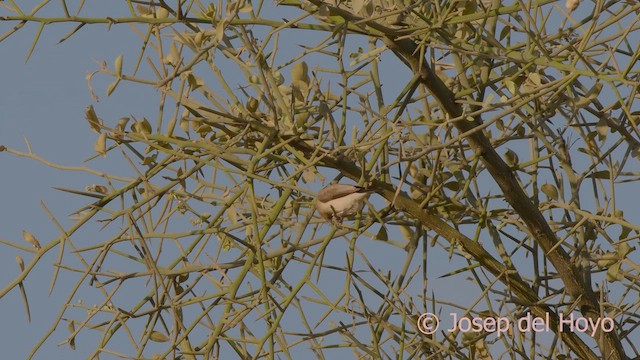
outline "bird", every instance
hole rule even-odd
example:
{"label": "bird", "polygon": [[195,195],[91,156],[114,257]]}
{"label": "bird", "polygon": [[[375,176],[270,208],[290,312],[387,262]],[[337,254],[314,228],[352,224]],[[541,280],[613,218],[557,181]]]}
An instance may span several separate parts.
{"label": "bird", "polygon": [[363,208],[365,199],[370,195],[371,191],[357,185],[339,184],[331,184],[320,190],[315,201],[316,208],[321,216],[323,218],[336,224],[341,224],[343,219],[352,217]]}

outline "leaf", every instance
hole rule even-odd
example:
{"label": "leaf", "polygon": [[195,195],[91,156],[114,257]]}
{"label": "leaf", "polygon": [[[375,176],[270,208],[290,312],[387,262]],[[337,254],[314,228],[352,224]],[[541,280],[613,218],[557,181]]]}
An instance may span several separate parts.
{"label": "leaf", "polygon": [[224,38],[226,26],[230,20],[226,19],[221,20],[216,26],[215,33],[215,41],[218,43],[222,42]]}
{"label": "leaf", "polygon": [[232,224],[237,224],[238,222],[238,215],[236,209],[234,205],[230,205],[227,209],[227,211],[226,213],[228,217]]}
{"label": "leaf", "polygon": [[161,7],[157,9],[155,14],[157,19],[164,19],[168,18],[169,14],[170,14],[169,10],[163,7]]}
{"label": "leaf", "polygon": [[140,134],[151,134],[152,129],[150,124],[148,120],[144,118],[135,122],[132,126],[132,130],[137,133]]}
{"label": "leaf", "polygon": [[295,123],[298,128],[303,128],[307,123],[308,119],[309,119],[311,114],[307,111],[303,111],[298,113],[295,115]]}
{"label": "leaf", "polygon": [[597,171],[592,174],[591,177],[601,179],[610,179],[610,172],[607,170],[603,170],[601,171]]}
{"label": "leaf", "polygon": [[489,93],[489,95],[484,99],[483,104],[483,108],[485,108],[489,106],[495,97],[493,93]]}
{"label": "leaf", "polygon": [[384,241],[388,241],[388,235],[385,225],[381,226],[378,232],[375,237],[376,240]]}
{"label": "leaf", "polygon": [[410,241],[413,239],[413,232],[409,226],[403,225],[401,225],[399,226],[400,232],[405,240]]}
{"label": "leaf", "polygon": [[218,233],[217,235],[219,239],[220,245],[224,252],[225,251],[229,251],[233,246],[233,245],[230,238],[225,234],[223,233]]}
{"label": "leaf", "polygon": [[580,4],[580,0],[566,0],[565,5],[566,7],[569,11],[570,12],[574,11],[579,5]]}
{"label": "leaf", "polygon": [[313,169],[309,168],[305,168],[302,173],[302,177],[304,182],[309,183],[315,181],[316,177],[316,173]]}
{"label": "leaf", "polygon": [[251,4],[249,3],[247,3],[238,10],[241,13],[248,13],[252,12],[253,9]]}
{"label": "leaf", "polygon": [[200,87],[205,85],[205,83],[202,78],[196,76],[192,74],[189,74],[187,77],[188,82],[192,90],[194,90]]}
{"label": "leaf", "polygon": [[291,91],[293,94],[296,101],[304,103],[309,93],[309,88],[308,84],[303,81],[299,80],[293,80],[291,83]]}
{"label": "leaf", "polygon": [[114,64],[114,69],[118,76],[120,76],[122,75],[122,71],[123,55],[121,54],[115,59]]}
{"label": "leaf", "polygon": [[519,163],[519,159],[517,153],[510,149],[508,149],[505,153],[505,160],[507,164],[511,166],[515,166]]}
{"label": "leaf", "polygon": [[246,109],[251,113],[255,113],[257,110],[259,105],[259,101],[255,98],[250,96],[246,103]]}
{"label": "leaf", "polygon": [[34,235],[28,231],[24,230],[22,232],[22,236],[25,241],[30,244],[35,248],[39,250],[40,248],[41,250],[41,245]]}
{"label": "leaf", "polygon": [[450,181],[452,182],[445,183],[443,186],[448,189],[454,191],[459,191],[460,187],[460,183],[457,181]]}
{"label": "leaf", "polygon": [[150,15],[152,14],[151,10],[149,8],[139,4],[137,4],[136,7],[136,9],[141,16]]}
{"label": "leaf", "polygon": [[535,72],[532,72],[528,74],[529,81],[530,80],[537,86],[541,86],[542,84],[542,82],[539,74]]}
{"label": "leaf", "polygon": [[98,138],[94,145],[94,150],[102,157],[106,157],[106,140],[107,134],[105,133],[101,133]]}
{"label": "leaf", "polygon": [[256,75],[251,75],[249,78],[249,83],[254,84],[259,84],[260,82],[260,78]]}
{"label": "leaf", "polygon": [[180,55],[175,42],[171,42],[169,54],[166,55],[163,60],[164,63],[167,64],[171,65],[175,67],[179,64],[180,60]]}
{"label": "leaf", "polygon": [[[74,321],[72,320],[70,320],[67,327],[68,327],[68,329],[71,334],[75,333],[75,328]],[[75,350],[75,336],[72,336],[69,340],[69,345],[72,350]]]}
{"label": "leaf", "polygon": [[594,85],[584,96],[578,99],[577,100],[575,104],[576,107],[581,108],[585,107],[596,99],[600,93],[603,87],[603,83],[598,82],[594,84]]}
{"label": "leaf", "polygon": [[[211,126],[206,124],[199,124],[195,130],[199,135],[200,136],[203,138],[213,130]],[[224,137],[225,135],[222,131],[221,133],[223,134],[218,137]]]}
{"label": "leaf", "polygon": [[511,29],[511,27],[509,26],[504,26],[500,32],[499,36],[499,40],[502,40],[509,35],[510,35]]}
{"label": "leaf", "polygon": [[116,126],[116,130],[117,129],[124,132],[126,125],[130,119],[129,117],[123,117],[119,119]]}
{"label": "leaf", "polygon": [[155,330],[151,332],[149,339],[152,341],[161,343],[170,341],[169,340],[169,338],[167,336],[160,332]]}
{"label": "leaf", "polygon": [[621,231],[618,240],[622,240],[627,238],[631,232],[632,229],[628,227],[622,226],[621,227]]}
{"label": "leaf", "polygon": [[303,61],[299,61],[294,64],[293,65],[291,69],[291,74],[292,82],[295,81],[301,81],[308,85],[309,84],[308,67],[307,63]]}
{"label": "leaf", "polygon": [[209,3],[207,7],[206,12],[203,13],[204,17],[210,19],[214,18],[216,14],[216,9],[214,4],[213,3]]}
{"label": "leaf", "polygon": [[106,187],[107,186],[94,184],[93,186],[92,184],[91,190],[93,190],[95,192],[102,194],[107,194],[108,192],[108,188]]}
{"label": "leaf", "polygon": [[276,71],[272,74],[277,86],[279,86],[283,84],[285,80],[283,75],[282,75],[280,71]]}
{"label": "leaf", "polygon": [[180,120],[179,125],[182,130],[186,133],[189,133],[189,121],[187,118],[183,117]]}
{"label": "leaf", "polygon": [[117,87],[120,81],[119,77],[118,79],[117,79],[109,85],[106,92],[106,96],[109,97]]}
{"label": "leaf", "polygon": [[24,271],[24,262],[21,256],[19,255],[17,255],[15,259],[16,259],[16,263],[17,263],[19,267],[21,272]]}
{"label": "leaf", "polygon": [[541,190],[549,199],[558,200],[559,196],[557,188],[554,185],[546,183],[541,186]]}
{"label": "leaf", "polygon": [[596,82],[593,87],[589,90],[585,97],[591,101],[595,100],[597,98],[601,91],[603,87],[603,84],[600,82]]}
{"label": "leaf", "polygon": [[614,246],[616,250],[618,258],[622,260],[626,258],[628,254],[632,252],[635,248],[636,247],[632,247],[627,243],[629,242],[622,242],[622,243],[615,245]]}
{"label": "leaf", "polygon": [[620,260],[615,252],[607,252],[602,255],[597,261],[597,266],[601,268],[605,268],[609,266],[614,264]]}
{"label": "leaf", "polygon": [[516,94],[516,86],[515,82],[510,80],[506,80],[505,82],[505,86],[506,86],[510,93],[515,94]]}
{"label": "leaf", "polygon": [[94,132],[99,133],[102,127],[102,123],[101,119],[98,118],[92,105],[90,105],[86,108],[85,113],[85,118],[88,120],[90,127]]}
{"label": "leaf", "polygon": [[624,275],[620,270],[621,262],[617,262],[615,263],[609,267],[606,273],[606,280],[610,282],[612,282],[619,281],[624,279]]}
{"label": "leaf", "polygon": [[365,1],[363,0],[352,0],[351,3],[352,8],[354,13],[359,13],[363,7],[365,3]]}
{"label": "leaf", "polygon": [[598,122],[596,126],[596,130],[601,140],[602,139],[603,140],[606,136],[608,134],[609,128],[606,118],[602,117]]}
{"label": "leaf", "polygon": [[321,4],[318,8],[318,15],[322,17],[326,17],[330,16],[330,12],[329,7],[325,4]]}

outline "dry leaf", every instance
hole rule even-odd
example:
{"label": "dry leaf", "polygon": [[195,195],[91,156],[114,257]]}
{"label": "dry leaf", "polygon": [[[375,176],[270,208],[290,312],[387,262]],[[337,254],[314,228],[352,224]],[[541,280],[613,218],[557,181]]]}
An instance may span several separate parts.
{"label": "dry leaf", "polygon": [[106,157],[106,138],[107,134],[105,133],[101,133],[98,138],[94,145],[94,150],[103,157]]}
{"label": "dry leaf", "polygon": [[41,245],[34,235],[28,231],[24,230],[22,231],[22,235],[25,241],[32,245],[33,247],[37,249],[41,249]]}
{"label": "dry leaf", "polygon": [[557,188],[554,185],[546,183],[541,186],[541,188],[542,192],[549,198],[554,200],[558,200],[559,196]]}
{"label": "dry leaf", "polygon": [[169,340],[169,338],[165,335],[162,333],[158,331],[152,331],[151,335],[150,336],[150,340],[156,342],[168,342]]}
{"label": "dry leaf", "polygon": [[94,132],[99,133],[102,126],[102,121],[98,118],[92,105],[90,105],[86,108],[85,113],[85,118],[88,120],[90,127]]}
{"label": "dry leaf", "polygon": [[566,0],[565,4],[567,9],[571,12],[575,10],[579,5],[580,4],[580,0]]}
{"label": "dry leaf", "polygon": [[308,65],[304,61],[300,61],[292,65],[291,72],[292,82],[295,81],[301,81],[308,85],[309,83],[308,69]]}

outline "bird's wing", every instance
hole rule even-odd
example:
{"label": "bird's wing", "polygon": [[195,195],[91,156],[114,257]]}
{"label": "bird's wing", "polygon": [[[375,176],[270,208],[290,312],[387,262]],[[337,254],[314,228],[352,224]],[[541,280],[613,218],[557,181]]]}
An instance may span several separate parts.
{"label": "bird's wing", "polygon": [[328,186],[321,190],[318,194],[318,199],[323,202],[330,201],[342,197],[358,192],[364,192],[367,190],[362,187],[353,185],[341,184],[334,184]]}

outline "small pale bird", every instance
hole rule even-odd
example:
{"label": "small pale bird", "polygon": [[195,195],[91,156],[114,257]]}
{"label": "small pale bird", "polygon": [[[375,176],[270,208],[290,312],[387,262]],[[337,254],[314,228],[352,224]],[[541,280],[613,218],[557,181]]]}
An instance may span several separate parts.
{"label": "small pale bird", "polygon": [[370,195],[371,191],[359,186],[343,184],[331,184],[324,188],[319,192],[315,202],[318,213],[325,219],[337,223],[341,223],[343,219],[355,216],[357,212],[363,208],[365,199]]}

